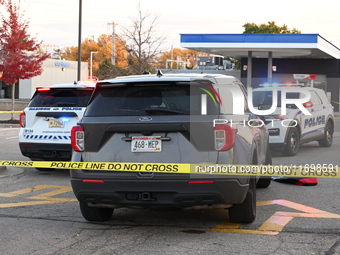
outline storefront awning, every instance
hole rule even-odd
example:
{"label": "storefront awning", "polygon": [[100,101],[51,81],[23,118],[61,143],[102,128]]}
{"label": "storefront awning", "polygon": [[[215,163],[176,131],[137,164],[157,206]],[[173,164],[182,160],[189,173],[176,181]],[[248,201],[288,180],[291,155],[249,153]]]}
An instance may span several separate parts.
{"label": "storefront awning", "polygon": [[340,49],[319,35],[317,34],[181,34],[180,45],[181,47],[223,56],[238,58],[247,57],[249,52],[252,52],[252,57],[257,58],[268,58],[268,52],[272,52],[272,58],[311,58],[334,59],[340,59]]}

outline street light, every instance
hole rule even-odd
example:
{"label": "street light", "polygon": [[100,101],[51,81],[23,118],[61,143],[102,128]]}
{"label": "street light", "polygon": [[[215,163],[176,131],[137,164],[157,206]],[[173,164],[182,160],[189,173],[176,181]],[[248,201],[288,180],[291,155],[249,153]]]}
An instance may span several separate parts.
{"label": "street light", "polygon": [[93,56],[91,55],[98,52],[92,51],[90,53],[90,78],[92,81],[92,62]]}

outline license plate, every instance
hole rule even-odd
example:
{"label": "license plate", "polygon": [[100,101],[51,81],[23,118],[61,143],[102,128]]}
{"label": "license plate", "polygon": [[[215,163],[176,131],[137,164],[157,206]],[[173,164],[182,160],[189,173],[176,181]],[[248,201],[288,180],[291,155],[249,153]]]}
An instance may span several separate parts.
{"label": "license plate", "polygon": [[131,147],[131,151],[134,152],[161,152],[162,148],[162,144],[161,137],[159,136],[134,136],[136,137],[132,137]]}
{"label": "license plate", "polygon": [[60,119],[49,119],[49,122],[48,127],[51,128],[64,128],[64,122]]}

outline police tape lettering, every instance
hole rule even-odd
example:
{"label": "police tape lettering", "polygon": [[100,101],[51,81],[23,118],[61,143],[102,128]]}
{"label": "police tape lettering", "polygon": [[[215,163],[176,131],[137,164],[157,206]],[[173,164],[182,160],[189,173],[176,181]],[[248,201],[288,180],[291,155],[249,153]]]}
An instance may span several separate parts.
{"label": "police tape lettering", "polygon": [[0,162],[0,166],[13,167],[26,167],[43,168],[66,169],[102,171],[117,171],[140,172],[156,172],[171,173],[194,174],[227,175],[238,176],[236,175],[247,176],[265,176],[269,177],[273,176],[294,177],[315,177],[336,178],[340,178],[340,173],[338,165],[328,164],[280,165],[243,165],[221,164],[183,164],[159,163],[115,162],[68,162],[34,161],[14,161],[4,160]]}

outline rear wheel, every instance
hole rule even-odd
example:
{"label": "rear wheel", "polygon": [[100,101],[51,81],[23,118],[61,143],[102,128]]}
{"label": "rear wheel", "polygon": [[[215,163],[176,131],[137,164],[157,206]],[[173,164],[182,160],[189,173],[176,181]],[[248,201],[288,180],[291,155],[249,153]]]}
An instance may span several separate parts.
{"label": "rear wheel", "polygon": [[330,147],[332,145],[333,137],[333,128],[332,124],[328,121],[325,127],[324,135],[323,139],[317,141],[321,147]]}
{"label": "rear wheel", "polygon": [[229,208],[229,215],[231,222],[236,223],[250,223],[254,221],[256,217],[256,189],[255,180],[256,179],[252,178],[250,179],[249,188],[245,200],[240,204],[236,204]]}
{"label": "rear wheel", "polygon": [[51,168],[35,168],[36,170],[41,171],[51,171],[55,169]]}
{"label": "rear wheel", "polygon": [[80,209],[83,216],[87,221],[95,221],[102,222],[110,220],[112,216],[114,209],[114,208],[93,207],[87,206],[89,205],[85,202],[80,202]]}
{"label": "rear wheel", "polygon": [[[55,169],[53,168],[45,168],[35,167],[36,170],[41,171],[51,171]],[[31,158],[29,159],[32,161],[41,161],[41,159]]]}
{"label": "rear wheel", "polygon": [[295,156],[299,149],[300,141],[299,133],[296,127],[293,127],[289,129],[287,137],[287,144],[283,151],[283,155],[288,156]]}

